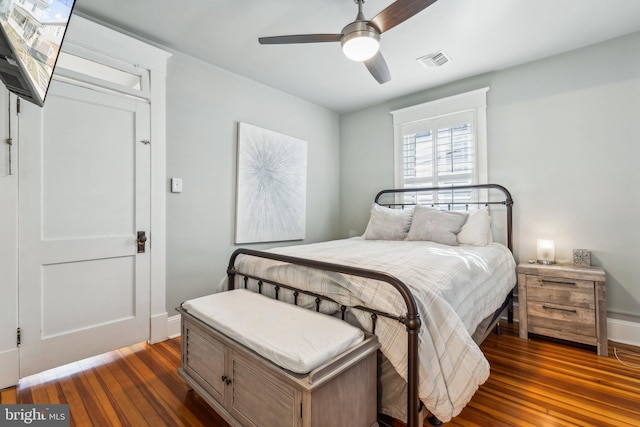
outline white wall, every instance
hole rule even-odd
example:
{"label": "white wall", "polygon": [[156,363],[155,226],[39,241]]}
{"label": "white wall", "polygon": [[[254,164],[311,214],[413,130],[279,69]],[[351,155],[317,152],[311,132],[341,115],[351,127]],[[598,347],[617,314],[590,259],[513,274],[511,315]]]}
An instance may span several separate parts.
{"label": "white wall", "polygon": [[[304,140],[308,143],[306,243],[337,238],[339,234],[339,119],[338,114],[179,53],[169,60],[167,75],[167,176],[183,178],[183,193],[167,194],[167,310],[171,316],[173,309],[186,299],[210,293],[214,285],[223,279],[230,254],[236,249],[234,240],[237,124],[242,121]],[[259,248],[272,247],[283,243],[244,245]]]}
{"label": "white wall", "polygon": [[640,132],[637,125],[640,113],[640,33],[506,70],[479,76],[341,116],[341,234],[346,237],[351,230],[363,231],[368,217],[368,208],[377,189],[393,186],[393,157],[392,110],[487,86],[491,88],[488,94],[488,147],[489,181],[505,185],[514,196],[514,252],[519,261],[534,258],[537,237],[555,238],[557,260],[571,261],[573,247],[592,250],[592,264],[604,267],[607,273],[608,316],[640,321],[640,264],[638,260],[639,229],[633,226],[640,210],[639,185]]}

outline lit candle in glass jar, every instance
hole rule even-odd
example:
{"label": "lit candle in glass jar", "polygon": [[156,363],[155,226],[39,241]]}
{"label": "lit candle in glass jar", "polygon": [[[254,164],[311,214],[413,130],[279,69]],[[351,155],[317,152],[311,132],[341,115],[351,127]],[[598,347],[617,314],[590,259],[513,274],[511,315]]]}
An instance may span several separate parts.
{"label": "lit candle in glass jar", "polygon": [[555,246],[553,240],[545,239],[537,239],[537,262],[543,264],[555,264]]}

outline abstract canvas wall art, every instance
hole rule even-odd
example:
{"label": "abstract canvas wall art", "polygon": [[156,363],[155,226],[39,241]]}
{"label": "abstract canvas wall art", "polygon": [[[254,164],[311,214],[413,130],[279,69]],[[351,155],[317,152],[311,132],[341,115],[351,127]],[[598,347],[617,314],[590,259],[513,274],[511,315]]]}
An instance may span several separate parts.
{"label": "abstract canvas wall art", "polygon": [[236,243],[249,243],[305,239],[306,198],[307,142],[299,139],[241,122],[238,129],[237,205],[236,214]]}

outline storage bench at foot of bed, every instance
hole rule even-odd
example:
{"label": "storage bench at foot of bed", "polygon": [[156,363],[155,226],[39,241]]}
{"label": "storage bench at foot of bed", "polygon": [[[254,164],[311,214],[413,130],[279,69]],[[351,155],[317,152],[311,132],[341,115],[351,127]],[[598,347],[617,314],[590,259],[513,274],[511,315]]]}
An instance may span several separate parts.
{"label": "storage bench at foot of bed", "polygon": [[182,309],[182,365],[179,372],[190,387],[206,400],[232,426],[263,426],[328,427],[335,426],[366,427],[377,425],[376,384],[377,350],[379,346],[376,336],[369,336],[343,353],[330,359],[307,374],[298,374],[280,367],[211,327]]}

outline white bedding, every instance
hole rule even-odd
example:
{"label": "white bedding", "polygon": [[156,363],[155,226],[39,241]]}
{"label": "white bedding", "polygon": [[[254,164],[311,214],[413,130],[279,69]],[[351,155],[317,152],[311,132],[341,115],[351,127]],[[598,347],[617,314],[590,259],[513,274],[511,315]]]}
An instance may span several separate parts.
{"label": "white bedding", "polygon": [[[516,283],[515,262],[509,250],[501,244],[493,243],[486,246],[449,246],[426,241],[381,241],[354,238],[320,243],[271,249],[271,252],[382,271],[392,274],[409,286],[416,300],[422,321],[419,337],[420,354],[419,383],[419,395],[426,407],[444,423],[458,414],[489,375],[489,365],[478,346],[474,343],[470,335],[479,323],[498,308]],[[363,305],[399,315],[407,313],[402,299],[391,285],[363,278],[319,271],[260,258],[240,256],[236,264],[238,271],[326,294],[344,305]],[[396,321],[379,317],[376,332],[383,352],[400,375],[406,380],[407,364],[407,337],[404,325]],[[370,317],[361,313],[358,319],[365,328],[370,328]]]}
{"label": "white bedding", "polygon": [[182,305],[188,312],[224,334],[284,368],[297,373],[306,374],[327,361],[344,352],[364,339],[364,334],[361,330],[338,319],[286,303],[243,289],[236,289],[229,292],[217,293],[186,301]]}

